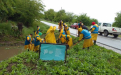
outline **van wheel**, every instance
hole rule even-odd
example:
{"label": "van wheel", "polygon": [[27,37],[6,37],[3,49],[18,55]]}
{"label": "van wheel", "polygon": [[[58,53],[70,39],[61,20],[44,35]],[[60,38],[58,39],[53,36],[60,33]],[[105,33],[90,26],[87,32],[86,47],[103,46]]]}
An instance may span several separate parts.
{"label": "van wheel", "polygon": [[104,32],[104,36],[107,37],[109,33],[108,32],[106,29]]}
{"label": "van wheel", "polygon": [[100,32],[100,35],[102,35],[102,32]]}
{"label": "van wheel", "polygon": [[119,36],[117,34],[113,34],[114,38],[117,38]]}

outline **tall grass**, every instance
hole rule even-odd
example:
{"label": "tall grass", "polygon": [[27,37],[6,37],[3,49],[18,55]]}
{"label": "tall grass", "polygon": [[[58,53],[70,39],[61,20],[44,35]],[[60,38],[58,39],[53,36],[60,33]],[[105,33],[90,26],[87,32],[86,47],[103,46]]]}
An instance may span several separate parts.
{"label": "tall grass", "polygon": [[35,30],[31,27],[27,28],[28,27],[24,27],[22,31],[23,37],[24,37],[32,33],[35,33],[33,31]]}
{"label": "tall grass", "polygon": [[[25,37],[26,36],[31,33],[32,34],[34,34],[34,31],[37,31],[37,26],[41,27],[40,28],[40,32],[42,32],[42,34],[46,34],[46,33],[49,28],[50,27],[44,24],[39,21],[35,21],[34,23],[33,21],[33,26],[28,28],[26,27],[24,27],[22,31],[24,39]],[[45,36],[46,35],[42,35],[41,38],[44,38]]]}
{"label": "tall grass", "polygon": [[[35,21],[35,22],[33,22],[32,26],[28,28],[27,27],[23,25],[23,29],[22,29],[22,35],[20,36],[20,31],[18,30],[18,28],[17,28],[17,23],[10,21],[8,23],[0,23],[0,34],[1,36],[10,36],[10,37],[14,37],[18,39],[18,38],[22,40],[22,39],[25,39],[25,37],[31,33],[31,34],[34,34],[34,31],[37,31],[37,26],[39,26],[42,33],[42,34],[45,34],[49,28],[50,27],[42,23],[40,21]],[[14,26],[14,28],[12,29],[12,26]],[[43,37],[45,37],[44,35]],[[9,39],[9,37],[8,38]],[[21,38],[23,38],[21,39]]]}
{"label": "tall grass", "polygon": [[1,34],[8,35],[11,33],[11,24],[9,23],[0,23],[0,34],[3,35]]}

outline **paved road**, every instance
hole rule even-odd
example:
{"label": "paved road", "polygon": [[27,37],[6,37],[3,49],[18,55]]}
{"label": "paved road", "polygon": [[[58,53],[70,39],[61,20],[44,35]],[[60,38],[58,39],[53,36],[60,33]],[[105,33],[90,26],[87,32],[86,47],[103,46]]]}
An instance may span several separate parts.
{"label": "paved road", "polygon": [[[113,36],[106,37],[99,35],[98,34],[97,42],[99,42],[106,45],[119,49],[121,49],[121,38],[113,38]],[[56,26],[57,29],[58,27],[58,25],[50,23],[44,21],[40,21],[43,23],[50,26]],[[77,30],[75,29],[70,28],[71,35],[72,35],[76,36]]]}

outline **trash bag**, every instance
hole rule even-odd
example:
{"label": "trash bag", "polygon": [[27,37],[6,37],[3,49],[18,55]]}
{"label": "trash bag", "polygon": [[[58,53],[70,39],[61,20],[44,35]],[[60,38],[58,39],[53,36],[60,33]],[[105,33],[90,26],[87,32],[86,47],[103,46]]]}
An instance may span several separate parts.
{"label": "trash bag", "polygon": [[43,33],[39,32],[39,36],[43,35],[41,34]]}

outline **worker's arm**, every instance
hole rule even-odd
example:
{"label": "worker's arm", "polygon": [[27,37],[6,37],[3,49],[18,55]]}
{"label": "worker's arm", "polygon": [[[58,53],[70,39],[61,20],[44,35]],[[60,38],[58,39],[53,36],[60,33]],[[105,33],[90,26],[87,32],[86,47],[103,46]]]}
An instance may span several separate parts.
{"label": "worker's arm", "polygon": [[59,36],[59,40],[62,34],[63,30],[61,30]]}
{"label": "worker's arm", "polygon": [[63,38],[66,38],[66,36],[69,40],[70,36],[71,35],[62,35]]}
{"label": "worker's arm", "polygon": [[31,37],[30,44],[32,44],[33,39]]}
{"label": "worker's arm", "polygon": [[37,37],[37,40],[41,41],[43,40],[39,37]]}
{"label": "worker's arm", "polygon": [[83,34],[78,35],[80,36],[79,39],[79,41],[81,41],[83,37]]}
{"label": "worker's arm", "polygon": [[59,36],[59,40],[62,34],[60,32]]}
{"label": "worker's arm", "polygon": [[91,31],[92,32],[96,29],[94,28],[92,28]]}
{"label": "worker's arm", "polygon": [[65,36],[67,35],[62,35],[63,38],[67,37]]}
{"label": "worker's arm", "polygon": [[67,38],[70,38],[70,35],[67,35]]}
{"label": "worker's arm", "polygon": [[51,30],[50,28],[50,32],[54,32],[56,28],[55,25]]}

